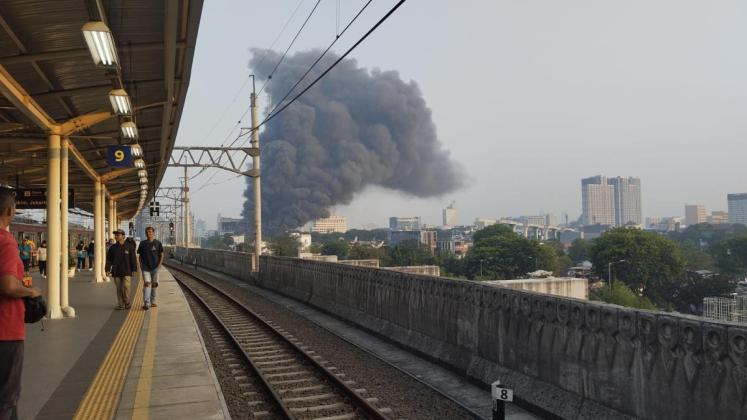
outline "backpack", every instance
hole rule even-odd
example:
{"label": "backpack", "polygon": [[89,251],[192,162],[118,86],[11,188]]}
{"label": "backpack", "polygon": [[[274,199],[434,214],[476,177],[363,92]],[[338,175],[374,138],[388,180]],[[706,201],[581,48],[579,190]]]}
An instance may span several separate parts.
{"label": "backpack", "polygon": [[23,297],[25,309],[24,323],[35,323],[42,319],[46,315],[47,311],[47,306],[43,296],[39,296],[34,298],[28,297]]}

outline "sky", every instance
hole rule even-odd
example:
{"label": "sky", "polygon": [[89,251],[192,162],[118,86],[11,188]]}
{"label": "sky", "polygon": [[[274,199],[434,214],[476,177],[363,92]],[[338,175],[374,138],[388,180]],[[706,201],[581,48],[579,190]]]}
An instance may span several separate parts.
{"label": "sky", "polygon": [[[424,223],[439,225],[443,207],[456,200],[460,223],[468,224],[477,219],[549,213],[577,218],[581,207],[580,178],[596,175],[641,177],[644,216],[684,216],[684,204],[705,204],[707,211],[727,209],[726,193],[747,192],[747,57],[743,52],[747,34],[747,2],[736,0],[636,0],[627,2],[588,0],[497,0],[485,1],[409,0],[349,55],[365,68],[397,71],[404,81],[417,83],[433,116],[440,142],[466,170],[464,188],[440,197],[419,199],[378,187],[365,188],[350,204],[337,206],[332,212],[348,217],[348,227],[387,226],[389,216],[421,216]],[[250,48],[285,50],[316,2],[312,0],[245,1],[213,0],[204,3],[187,100],[175,144],[182,146],[227,145],[238,135],[238,127],[250,126],[247,116],[237,125],[249,105]],[[190,180],[192,212],[214,229],[217,214],[238,217],[241,211],[246,181],[227,172],[208,170]],[[289,52],[325,48],[365,2],[358,0],[341,0],[338,20],[337,1],[323,0]],[[343,53],[397,2],[393,0],[375,0],[336,45],[334,51]],[[169,169],[161,186],[176,186],[183,170]],[[260,110],[267,106],[265,95],[260,95]]]}

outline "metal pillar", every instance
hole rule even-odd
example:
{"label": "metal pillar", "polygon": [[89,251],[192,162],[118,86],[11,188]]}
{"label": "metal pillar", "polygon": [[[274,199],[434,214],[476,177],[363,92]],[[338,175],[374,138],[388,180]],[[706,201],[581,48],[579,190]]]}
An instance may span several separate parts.
{"label": "metal pillar", "polygon": [[113,232],[116,228],[116,217],[114,201],[112,198],[110,198],[108,207],[109,213],[109,228],[107,232],[107,236],[110,240],[114,238]]}
{"label": "metal pillar", "polygon": [[188,169],[186,166],[184,169],[183,202],[183,215],[182,219],[184,236],[183,234],[183,246],[187,248],[190,246],[190,228],[189,207],[188,190],[189,192],[188,181]]}
{"label": "metal pillar", "polygon": [[60,306],[60,263],[61,251],[60,190],[60,156],[61,140],[59,134],[50,134],[48,140],[48,167],[47,190],[47,224],[48,230],[47,234],[48,240],[48,268],[47,277],[48,285],[47,289],[48,297],[48,315],[50,319],[58,319],[63,317]]}
{"label": "metal pillar", "polygon": [[60,302],[62,314],[67,317],[75,317],[75,309],[69,306],[69,292],[68,283],[69,257],[70,253],[69,248],[68,219],[69,202],[68,187],[68,174],[69,166],[68,153],[69,139],[63,137],[61,147],[61,160],[60,164],[61,184],[61,261],[60,284]]}
{"label": "metal pillar", "polygon": [[102,183],[98,180],[94,182],[94,263],[94,277],[96,282],[102,282],[104,281],[102,260],[103,256],[101,239],[103,235],[102,214]]}
{"label": "metal pillar", "polygon": [[252,126],[251,143],[252,147],[257,149],[257,152],[252,156],[253,168],[256,172],[256,176],[253,179],[254,201],[255,225],[255,263],[253,269],[255,272],[259,272],[259,258],[261,254],[262,245],[261,222],[261,210],[260,169],[259,134],[257,115],[256,96],[254,92],[251,95],[251,118]]}

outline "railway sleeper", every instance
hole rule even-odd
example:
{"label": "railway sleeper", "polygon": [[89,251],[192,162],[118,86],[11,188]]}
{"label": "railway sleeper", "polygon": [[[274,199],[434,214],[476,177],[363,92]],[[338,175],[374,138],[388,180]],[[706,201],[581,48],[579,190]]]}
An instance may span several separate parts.
{"label": "railway sleeper", "polygon": [[284,403],[304,402],[324,400],[334,398],[339,398],[338,394],[332,393],[325,393],[321,394],[317,394],[300,397],[287,398],[283,398]]}
{"label": "railway sleeper", "polygon": [[274,373],[263,375],[267,378],[290,377],[302,375],[310,375],[309,371],[304,370],[300,370],[298,371],[288,372],[278,373]]}
{"label": "railway sleeper", "polygon": [[289,370],[298,369],[303,369],[303,366],[299,364],[294,364],[292,365],[281,366],[271,367],[263,367],[262,370],[263,374],[276,372],[280,372]]}
{"label": "railway sleeper", "polygon": [[328,415],[341,414],[335,411],[348,407],[347,405],[341,402],[334,403],[314,406],[308,407],[303,407],[289,408],[290,412],[302,414],[304,413],[325,412],[329,412]]}
{"label": "railway sleeper", "polygon": [[275,360],[267,361],[255,361],[255,365],[260,366],[268,366],[278,364],[282,364],[292,362],[297,362],[298,360],[299,359],[291,358],[288,358],[284,359]]}
{"label": "railway sleeper", "polygon": [[324,385],[315,385],[311,386],[302,387],[279,390],[276,392],[281,395],[288,394],[300,394],[306,392],[311,392],[321,390],[327,387]]}
{"label": "railway sleeper", "polygon": [[313,377],[309,377],[305,378],[297,379],[281,380],[269,381],[271,385],[275,386],[286,385],[296,384],[306,382],[313,383],[317,383]]}
{"label": "railway sleeper", "polygon": [[348,420],[353,419],[357,417],[357,413],[345,413],[343,414],[330,416],[322,417],[316,417],[311,420]]}

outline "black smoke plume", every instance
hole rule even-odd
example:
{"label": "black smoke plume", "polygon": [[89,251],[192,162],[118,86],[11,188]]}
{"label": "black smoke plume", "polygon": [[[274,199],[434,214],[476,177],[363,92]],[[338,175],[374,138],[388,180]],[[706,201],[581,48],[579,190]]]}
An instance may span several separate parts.
{"label": "black smoke plume", "polygon": [[[263,231],[270,235],[299,227],[312,220],[328,216],[329,207],[348,203],[368,185],[377,185],[418,197],[436,196],[455,190],[462,185],[462,170],[438,140],[431,114],[416,83],[404,83],[396,71],[367,70],[358,66],[354,59],[345,59],[299,99],[267,124],[260,135],[263,214]],[[320,51],[315,50],[287,56],[266,87],[273,107],[296,82],[319,55]],[[250,65],[260,81],[266,79],[279,59],[277,52],[266,50],[254,50]],[[254,206],[252,180],[247,178],[243,216],[252,231]],[[330,53],[295,91],[298,92],[339,57]]]}

